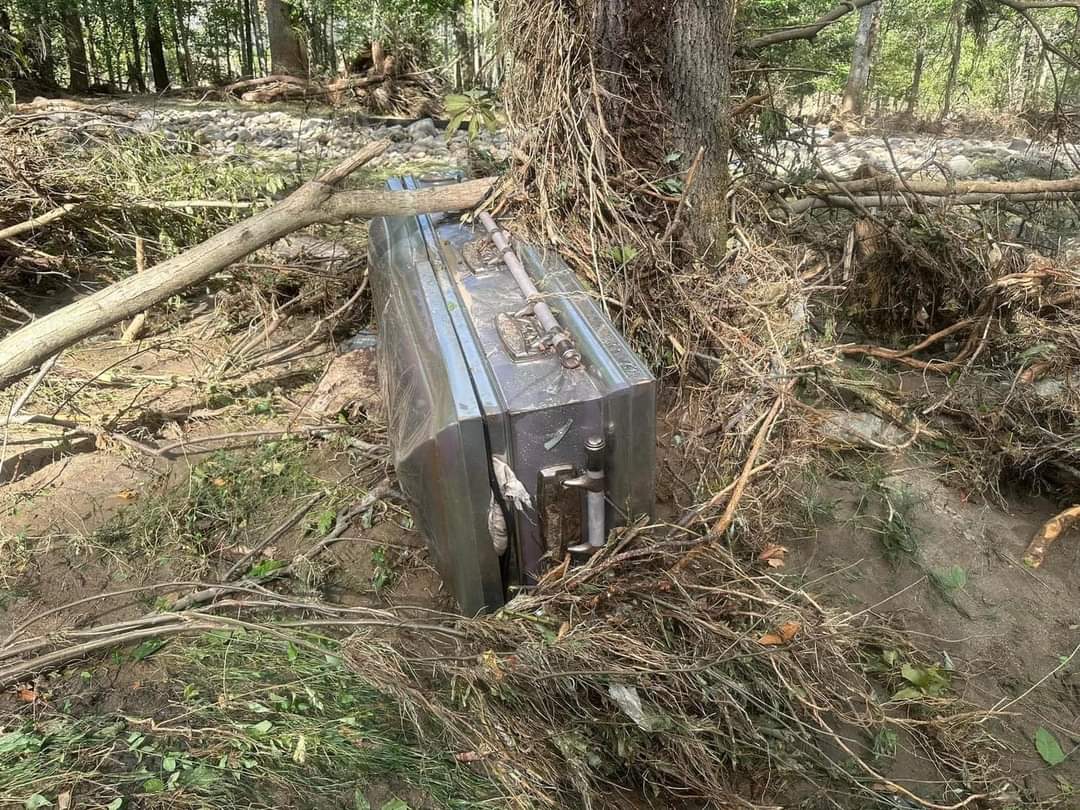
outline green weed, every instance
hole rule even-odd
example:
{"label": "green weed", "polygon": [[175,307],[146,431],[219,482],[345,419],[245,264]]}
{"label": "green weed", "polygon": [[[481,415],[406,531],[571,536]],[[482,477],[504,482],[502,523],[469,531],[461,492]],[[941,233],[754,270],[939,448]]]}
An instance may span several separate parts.
{"label": "green weed", "polygon": [[424,805],[451,808],[500,806],[489,783],[445,754],[428,751],[413,736],[395,707],[342,665],[333,642],[311,638],[293,643],[256,632],[221,632],[170,645],[155,661],[170,670],[171,705],[151,720],[135,705],[116,715],[80,718],[62,713],[3,725],[10,730],[0,736],[0,802],[23,805],[39,796],[55,805],[60,794],[72,790],[81,806],[198,808],[239,806],[244,808],[356,806],[369,786],[424,795]]}
{"label": "green weed", "polygon": [[301,441],[280,441],[263,444],[251,452],[218,452],[192,468],[186,487],[179,487],[158,496],[144,497],[140,503],[118,513],[90,536],[86,543],[117,551],[129,551],[151,560],[179,562],[182,567],[205,568],[205,556],[230,546],[254,541],[253,533],[266,529],[268,523],[282,512],[283,507],[325,486],[305,470],[306,447]]}

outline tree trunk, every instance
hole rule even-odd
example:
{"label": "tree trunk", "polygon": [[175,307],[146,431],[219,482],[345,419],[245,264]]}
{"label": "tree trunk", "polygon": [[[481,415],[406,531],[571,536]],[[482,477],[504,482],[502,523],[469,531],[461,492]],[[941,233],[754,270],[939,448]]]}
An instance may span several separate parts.
{"label": "tree trunk", "polygon": [[842,112],[854,115],[862,115],[865,107],[865,94],[869,79],[876,36],[883,0],[860,8],[850,72],[844,89],[841,106]]}
{"label": "tree trunk", "polygon": [[[734,3],[729,0],[675,0],[666,27],[666,57],[662,78],[677,126],[676,138],[683,145],[685,154],[693,154],[699,147],[704,149],[699,171],[688,197],[694,211],[689,230],[698,253],[708,261],[718,260],[726,250],[728,218],[727,194],[729,183],[728,161],[731,141],[730,88]],[[646,1],[636,0],[636,4],[650,6]]]}
{"label": "tree trunk", "polygon": [[109,86],[114,89],[118,84],[118,75],[116,69],[116,63],[114,58],[113,41],[108,12],[104,4],[104,0],[97,0],[97,15],[101,19],[103,39],[100,45],[104,53]]}
{"label": "tree trunk", "polygon": [[183,53],[183,68],[181,72],[185,85],[192,86],[196,84],[198,79],[195,73],[190,47],[189,27],[187,10],[182,4],[182,0],[174,0],[172,7],[174,26],[174,33],[178,34]]}
{"label": "tree trunk", "polygon": [[268,73],[268,67],[266,51],[264,40],[263,24],[265,20],[265,16],[260,13],[254,13],[258,8],[257,4],[253,9],[253,29],[255,46],[258,62],[259,74],[264,75]]}
{"label": "tree trunk", "polygon": [[242,68],[244,75],[253,76],[255,72],[254,59],[253,18],[252,0],[243,0],[244,63]]}
{"label": "tree trunk", "polygon": [[95,44],[96,40],[92,25],[92,18],[88,10],[82,16],[89,61],[89,76],[91,85],[99,82],[100,78],[100,63],[98,57],[98,50]]}
{"label": "tree trunk", "polygon": [[82,28],[82,23],[78,7],[72,0],[68,0],[63,6],[61,14],[61,21],[69,71],[69,90],[74,93],[86,93],[89,89],[89,76],[85,41]]}
{"label": "tree trunk", "polygon": [[192,84],[191,76],[189,72],[182,48],[179,27],[179,21],[177,16],[175,3],[169,3],[171,39],[174,55],[181,84],[186,87]]}
{"label": "tree trunk", "polygon": [[917,49],[915,55],[912,82],[907,95],[906,106],[906,111],[909,116],[914,114],[916,108],[918,103],[925,58],[925,49],[920,45]]}
{"label": "tree trunk", "polygon": [[953,13],[955,26],[949,66],[942,105],[939,120],[946,118],[952,110],[955,88],[962,51],[963,35],[964,31],[963,8],[962,0],[956,0]]}
{"label": "tree trunk", "polygon": [[149,51],[155,90],[160,93],[165,91],[170,85],[168,74],[163,41],[157,4],[153,3],[147,11],[146,28],[146,39]]}
{"label": "tree trunk", "polygon": [[135,315],[204,280],[252,252],[305,226],[321,223],[339,223],[352,219],[384,215],[399,216],[438,211],[456,211],[474,207],[485,197],[495,180],[491,178],[409,192],[363,191],[335,191],[334,186],[363,163],[386,149],[387,141],[373,144],[270,208],[236,224],[196,246],[141,273],[129,276],[87,297],[36,320],[0,341],[0,386],[83,338]]}
{"label": "tree trunk", "polygon": [[139,37],[135,4],[134,0],[127,0],[128,32],[132,51],[129,66],[129,78],[132,85],[131,91],[146,92],[146,87],[141,52],[141,43]]}
{"label": "tree trunk", "polygon": [[55,69],[52,47],[52,37],[51,22],[47,16],[41,13],[40,8],[35,5],[25,30],[23,50],[26,55],[30,70],[31,76],[43,84],[51,86],[56,86]]}
{"label": "tree trunk", "polygon": [[308,63],[305,45],[302,41],[295,27],[297,16],[291,3],[286,0],[266,0],[266,12],[269,38],[272,72],[305,77],[308,75]]}
{"label": "tree trunk", "polygon": [[466,24],[464,7],[460,4],[455,10],[452,16],[453,33],[457,51],[456,70],[456,84],[459,90],[470,89],[474,83],[474,75],[472,61],[472,46]]}

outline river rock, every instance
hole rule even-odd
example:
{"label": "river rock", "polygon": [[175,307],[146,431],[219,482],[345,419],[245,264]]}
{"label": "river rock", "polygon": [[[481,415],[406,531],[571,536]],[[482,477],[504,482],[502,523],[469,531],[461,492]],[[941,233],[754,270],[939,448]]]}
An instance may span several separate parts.
{"label": "river rock", "polygon": [[407,131],[410,137],[415,140],[427,137],[434,137],[439,133],[434,121],[430,118],[425,118],[408,125]]}
{"label": "river rock", "polygon": [[964,155],[956,155],[949,159],[946,165],[949,171],[955,178],[964,179],[972,177],[976,175],[977,171],[974,163]]}

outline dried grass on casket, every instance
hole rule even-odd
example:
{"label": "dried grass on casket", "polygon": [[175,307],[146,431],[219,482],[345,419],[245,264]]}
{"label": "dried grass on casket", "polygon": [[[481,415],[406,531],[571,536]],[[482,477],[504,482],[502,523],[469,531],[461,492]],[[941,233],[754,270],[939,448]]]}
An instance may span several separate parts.
{"label": "dried grass on casket", "polygon": [[[777,795],[798,796],[804,791],[840,797],[849,806],[854,797],[933,808],[994,790],[981,781],[992,758],[977,722],[954,712],[949,701],[934,697],[886,705],[899,683],[899,667],[916,659],[894,634],[817,604],[809,595],[743,563],[726,549],[713,544],[676,578],[669,572],[693,542],[630,529],[585,566],[549,575],[532,594],[519,596],[493,616],[455,621],[456,645],[358,634],[345,646],[347,664],[403,706],[423,730],[434,717],[459,760],[479,763],[501,786],[512,807],[615,807],[636,791],[666,806],[683,801],[714,807],[764,807]],[[917,797],[868,764],[876,740],[884,734],[915,756],[929,758],[943,780]]]}

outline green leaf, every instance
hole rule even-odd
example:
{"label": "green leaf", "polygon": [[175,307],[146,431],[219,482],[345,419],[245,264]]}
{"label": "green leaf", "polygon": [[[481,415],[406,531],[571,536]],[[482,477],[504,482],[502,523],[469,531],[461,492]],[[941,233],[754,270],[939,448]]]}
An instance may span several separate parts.
{"label": "green leaf", "polygon": [[938,586],[947,591],[952,591],[961,589],[965,587],[967,583],[967,571],[961,566],[956,565],[933,572],[933,577]]}
{"label": "green leaf", "polygon": [[379,810],[411,810],[410,805],[406,802],[397,798],[393,798],[384,803]]}
{"label": "green leaf", "polygon": [[123,797],[118,797],[113,800],[106,806],[106,810],[119,810],[122,808],[124,801]]}
{"label": "green leaf", "polygon": [[249,570],[247,576],[251,578],[259,578],[264,577],[286,566],[284,561],[272,559],[264,559],[252,566]]}
{"label": "green leaf", "polygon": [[272,729],[273,725],[271,721],[267,720],[262,721],[248,726],[248,730],[251,736],[259,737],[264,736]]}
{"label": "green leaf", "polygon": [[629,263],[638,255],[639,251],[631,245],[626,244],[612,247],[609,252],[613,260],[620,265],[624,265]]}
{"label": "green leaf", "polygon": [[918,700],[924,697],[923,692],[916,688],[912,687],[907,687],[896,692],[891,699],[896,701],[911,700]]}
{"label": "green leaf", "polygon": [[319,535],[324,536],[328,534],[334,526],[336,521],[336,510],[332,508],[328,508],[319,513],[316,523],[316,529]]}
{"label": "green leaf", "polygon": [[160,779],[155,777],[147,780],[142,784],[143,790],[147,793],[161,793],[165,788],[165,783]]}
{"label": "green leaf", "polygon": [[1034,737],[1034,743],[1037,750],[1042,758],[1048,765],[1053,766],[1059,764],[1064,761],[1066,757],[1056,737],[1049,731],[1045,728],[1040,726],[1036,731]]}
{"label": "green leaf", "polygon": [[451,140],[468,114],[468,110],[464,110],[452,116],[448,124],[445,133],[445,137],[447,141]]}
{"label": "green leaf", "polygon": [[38,808],[48,807],[52,807],[52,802],[43,795],[39,793],[34,793],[24,801],[24,807],[28,810],[38,810]]}
{"label": "green leaf", "polygon": [[162,770],[168,773],[171,773],[175,771],[177,766],[177,761],[173,756],[168,756],[162,759]]}
{"label": "green leaf", "polygon": [[157,652],[166,642],[162,639],[151,638],[140,643],[131,654],[131,661],[140,661],[145,659]]}
{"label": "green leaf", "polygon": [[295,663],[299,657],[299,653],[297,648],[292,641],[288,641],[286,647],[286,656],[289,663]]}
{"label": "green leaf", "polygon": [[473,105],[474,100],[468,96],[462,95],[453,94],[445,96],[444,105],[446,112],[453,114],[467,110]]}

